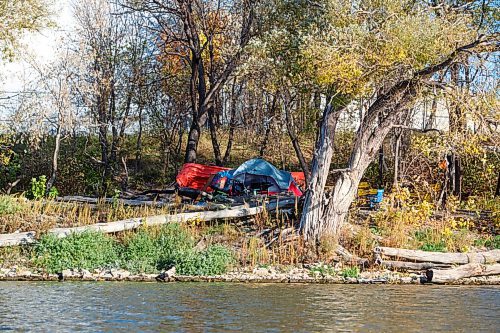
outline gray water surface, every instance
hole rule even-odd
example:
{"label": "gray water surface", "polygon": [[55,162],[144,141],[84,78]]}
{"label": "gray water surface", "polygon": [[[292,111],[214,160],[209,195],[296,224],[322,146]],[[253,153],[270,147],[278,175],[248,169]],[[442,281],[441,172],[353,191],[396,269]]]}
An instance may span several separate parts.
{"label": "gray water surface", "polygon": [[0,282],[0,330],[47,332],[158,332],[319,332],[350,331],[373,332],[500,332],[500,287],[353,285],[298,285],[276,284],[143,283],[25,282]]}

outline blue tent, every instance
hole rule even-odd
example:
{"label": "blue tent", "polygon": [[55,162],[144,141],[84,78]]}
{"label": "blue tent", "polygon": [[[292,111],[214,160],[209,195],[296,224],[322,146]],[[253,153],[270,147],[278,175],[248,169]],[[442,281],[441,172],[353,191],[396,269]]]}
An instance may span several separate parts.
{"label": "blue tent", "polygon": [[267,191],[278,193],[291,190],[296,188],[294,180],[289,172],[278,169],[270,163],[260,158],[256,158],[247,161],[240,165],[232,174],[232,178],[247,187],[251,184],[260,183],[267,183],[268,185]]}

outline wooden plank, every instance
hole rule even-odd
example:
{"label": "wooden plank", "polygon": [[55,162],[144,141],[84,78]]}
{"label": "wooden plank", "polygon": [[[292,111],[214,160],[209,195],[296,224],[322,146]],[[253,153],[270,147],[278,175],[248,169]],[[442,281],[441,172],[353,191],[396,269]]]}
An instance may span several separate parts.
{"label": "wooden plank", "polygon": [[428,262],[446,264],[490,263],[495,263],[500,261],[500,249],[482,252],[468,253],[453,253],[431,252],[416,250],[403,249],[387,247],[376,247],[374,252],[382,255],[399,258],[403,258],[407,260],[422,262]]}

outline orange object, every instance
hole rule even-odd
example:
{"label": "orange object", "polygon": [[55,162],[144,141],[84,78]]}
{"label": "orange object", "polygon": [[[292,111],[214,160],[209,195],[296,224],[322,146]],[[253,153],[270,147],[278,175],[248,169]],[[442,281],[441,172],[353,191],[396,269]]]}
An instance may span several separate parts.
{"label": "orange object", "polygon": [[[230,168],[221,167],[215,166],[211,166],[193,163],[185,163],[181,169],[176,178],[177,184],[181,187],[187,187],[199,190],[205,190],[208,192],[212,191],[211,187],[205,188],[210,179],[210,177],[216,174],[221,171],[230,170]],[[303,172],[291,172],[292,177],[298,185],[304,188],[305,186],[305,178]],[[292,190],[297,196],[302,194],[299,189],[294,187]]]}
{"label": "orange object", "polygon": [[446,170],[448,166],[448,164],[447,160],[442,160],[439,164],[439,168],[443,170]]}
{"label": "orange object", "polygon": [[303,172],[291,172],[291,174],[293,178],[298,185],[303,188],[305,188],[305,177]]}
{"label": "orange object", "polygon": [[214,175],[221,171],[229,170],[229,168],[220,167],[216,166],[210,166],[193,163],[185,163],[176,178],[177,184],[181,187],[187,187],[200,190],[203,190],[212,175]]}

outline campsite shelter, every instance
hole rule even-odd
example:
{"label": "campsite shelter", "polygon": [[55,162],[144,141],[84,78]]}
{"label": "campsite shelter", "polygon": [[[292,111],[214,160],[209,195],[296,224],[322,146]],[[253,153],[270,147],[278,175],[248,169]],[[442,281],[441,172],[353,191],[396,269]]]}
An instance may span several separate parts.
{"label": "campsite shelter", "polygon": [[266,189],[268,193],[275,194],[288,191],[293,193],[297,196],[301,196],[302,192],[295,182],[290,172],[280,170],[262,158],[256,158],[247,161],[240,165],[232,174],[233,180],[240,182],[247,188],[251,188],[258,187],[258,184],[267,184]]}
{"label": "campsite shelter", "polygon": [[289,173],[278,169],[268,162],[261,158],[257,158],[246,161],[236,169],[231,170],[227,168],[190,163],[184,164],[176,179],[177,183],[180,188],[185,187],[210,192],[211,190],[208,186],[212,180],[213,176],[222,171],[228,171],[232,177],[246,186],[251,187],[253,183],[269,183],[271,186],[266,190],[270,193],[280,193],[286,191],[292,192],[299,197],[302,193],[296,183],[304,184],[304,174],[300,172]]}

